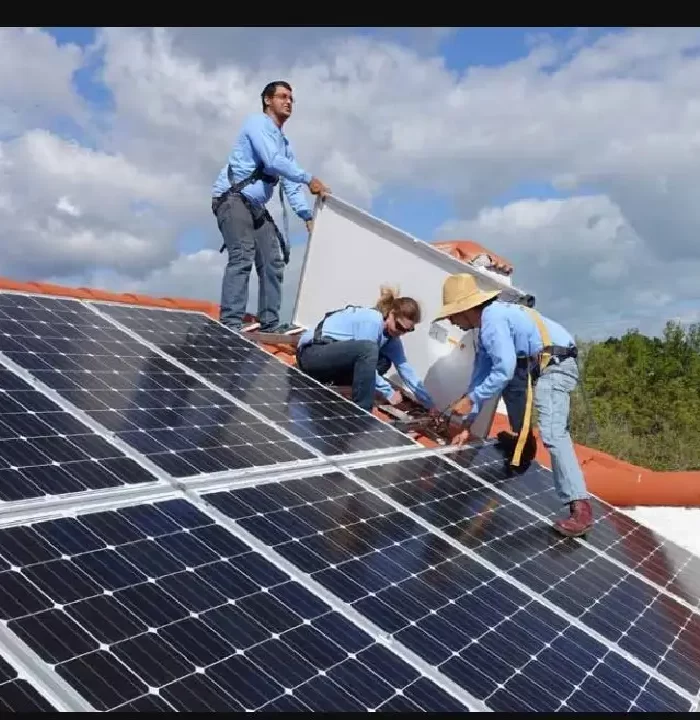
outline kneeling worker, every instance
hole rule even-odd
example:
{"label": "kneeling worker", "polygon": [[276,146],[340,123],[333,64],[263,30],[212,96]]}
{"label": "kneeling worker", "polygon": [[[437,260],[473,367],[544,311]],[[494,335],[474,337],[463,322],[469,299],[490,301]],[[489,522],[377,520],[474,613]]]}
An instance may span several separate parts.
{"label": "kneeling worker", "polygon": [[571,394],[579,380],[575,340],[561,325],[524,306],[495,300],[500,291],[482,291],[473,277],[467,273],[448,277],[443,286],[443,306],[436,320],[448,319],[462,330],[480,328],[478,358],[467,393],[453,408],[464,415],[466,428],[456,435],[451,442],[460,445],[470,440],[469,426],[485,402],[502,391],[513,430],[520,433],[512,463],[517,465],[529,432],[532,401],[532,383],[534,379],[534,405],[537,409],[540,438],[550,454],[555,489],[562,503],[570,507],[570,518],[556,521],[554,528],[566,537],[584,535],[593,525],[592,510],[583,474],[576,457],[568,428]]}
{"label": "kneeling worker", "polygon": [[314,329],[307,330],[300,337],[297,348],[297,365],[303,372],[320,381],[352,386],[352,401],[367,411],[371,410],[377,392],[391,404],[399,404],[403,396],[382,376],[393,363],[402,380],[418,401],[430,410],[434,410],[434,403],[420,379],[407,361],[401,339],[402,335],[412,331],[421,318],[420,306],[411,297],[396,297],[392,289],[382,288],[380,298],[375,308],[350,306],[327,313]]}

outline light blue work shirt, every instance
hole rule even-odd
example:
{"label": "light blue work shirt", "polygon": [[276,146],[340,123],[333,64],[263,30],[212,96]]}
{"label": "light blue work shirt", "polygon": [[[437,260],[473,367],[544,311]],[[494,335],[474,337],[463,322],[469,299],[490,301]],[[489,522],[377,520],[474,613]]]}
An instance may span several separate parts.
{"label": "light blue work shirt", "polygon": [[[303,220],[312,220],[312,214],[303,191],[303,185],[308,184],[312,178],[311,174],[299,167],[288,139],[272,119],[266,114],[261,112],[248,117],[244,123],[226,164],[221,170],[213,186],[212,197],[218,197],[231,187],[228,176],[228,167],[230,163],[233,173],[234,183],[239,183],[254,172],[258,164],[263,163],[265,173],[274,177],[278,177],[292,210]],[[274,184],[259,180],[246,186],[241,192],[255,205],[265,205],[271,198],[274,191]]]}
{"label": "light blue work shirt", "polygon": [[[515,374],[517,357],[534,357],[544,348],[537,325],[524,306],[518,304],[496,301],[484,308],[481,319],[481,325],[474,368],[467,394],[473,404],[467,420],[472,421],[487,400],[502,392]],[[575,345],[575,340],[566,329],[554,321],[542,316],[543,321],[549,332],[552,345],[564,346]]]}
{"label": "light blue work shirt", "polygon": [[[323,324],[322,335],[339,341],[358,340],[369,340],[378,344],[382,354],[391,360],[400,378],[406,386],[425,407],[430,408],[434,407],[434,402],[416,373],[407,360],[402,342],[399,337],[392,338],[384,335],[384,319],[381,313],[374,308],[350,307],[341,310],[328,317]],[[377,372],[376,377],[376,389],[387,399],[395,392],[390,383]],[[315,328],[306,329],[300,337],[298,345],[299,349],[312,342]]]}

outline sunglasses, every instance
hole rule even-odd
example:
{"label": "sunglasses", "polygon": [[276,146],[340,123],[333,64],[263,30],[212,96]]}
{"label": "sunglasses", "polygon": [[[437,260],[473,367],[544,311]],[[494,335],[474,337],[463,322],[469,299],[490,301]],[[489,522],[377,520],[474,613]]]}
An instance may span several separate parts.
{"label": "sunglasses", "polygon": [[405,326],[402,322],[397,319],[395,319],[395,325],[396,327],[399,332],[404,333],[408,333],[413,332],[415,328],[413,327],[409,327]]}

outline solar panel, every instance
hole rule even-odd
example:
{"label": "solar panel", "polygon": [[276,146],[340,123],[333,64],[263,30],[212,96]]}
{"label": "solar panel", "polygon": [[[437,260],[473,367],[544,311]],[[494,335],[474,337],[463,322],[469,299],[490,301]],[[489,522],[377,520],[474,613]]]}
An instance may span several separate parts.
{"label": "solar panel", "polygon": [[[276,482],[261,482],[252,487],[206,494],[203,498],[314,580],[387,633],[395,645],[407,648],[495,711],[688,711],[691,700],[657,679],[639,663],[629,661],[614,644],[599,641],[560,610],[550,608],[491,569],[340,472],[328,472],[319,476]],[[404,462],[391,465],[403,468],[403,477],[410,477],[412,464]],[[384,465],[371,468],[376,477],[393,470]],[[421,493],[421,487],[410,482],[406,497]],[[427,474],[426,481],[437,493],[434,474]]]}
{"label": "solar panel", "polygon": [[0,617],[11,631],[32,649],[59,677],[99,711],[365,711],[369,710],[464,711],[468,709],[453,697],[186,500],[178,499],[135,505],[0,530]]}
{"label": "solar panel", "polygon": [[241,407],[235,404],[128,335],[79,301],[1,292],[0,297],[0,352],[147,458],[159,468],[176,477],[260,467],[314,458],[311,453]]}
{"label": "solar panel", "polygon": [[157,482],[157,478],[39,391],[9,370],[0,366],[0,500],[7,502],[152,482]]}
{"label": "solar panel", "polygon": [[296,369],[288,366],[253,343],[200,313],[100,303],[93,303],[97,308],[226,392],[249,406],[289,433],[328,456],[397,447],[415,445],[414,441]]}
{"label": "solar panel", "polygon": [[53,712],[57,710],[48,699],[39,693],[37,689],[26,680],[19,677],[15,669],[9,664],[0,658],[0,711],[13,712]]}
{"label": "solar panel", "polygon": [[[596,522],[595,531],[586,536],[585,543],[621,563],[695,607],[700,589],[700,558],[677,544],[654,532],[599,498],[591,498]],[[562,514],[562,508],[554,492],[551,472],[535,461],[523,475],[513,476],[503,462],[503,456],[494,442],[480,447],[462,450],[450,455],[452,460],[510,495],[535,512],[551,520]]]}
{"label": "solar panel", "polygon": [[508,496],[487,487],[477,478],[468,475],[442,458],[428,457],[353,470],[356,475],[478,555],[566,613],[693,695],[700,693],[700,615],[671,596],[610,561],[604,556],[574,540],[562,538],[547,527],[536,515],[516,504]]}

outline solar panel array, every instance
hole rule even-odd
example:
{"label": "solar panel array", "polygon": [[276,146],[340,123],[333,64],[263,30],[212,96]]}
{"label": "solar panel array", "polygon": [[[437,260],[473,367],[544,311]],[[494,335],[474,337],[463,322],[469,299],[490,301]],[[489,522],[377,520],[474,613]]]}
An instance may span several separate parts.
{"label": "solar panel array", "polygon": [[548,530],[553,515],[560,512],[548,472],[535,464],[524,474],[511,477],[496,446],[432,452],[202,314],[0,291],[0,620],[0,707],[10,711],[502,711],[663,712],[696,710],[700,688],[700,559],[596,500],[596,528],[586,539],[563,539]]}
{"label": "solar panel array", "polygon": [[412,445],[408,438],[292,367],[286,365],[251,342],[239,336],[202,314],[164,310],[157,310],[110,304],[95,304],[100,310],[236,399],[241,401],[281,428],[327,456]]}

